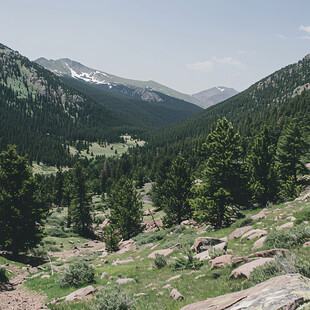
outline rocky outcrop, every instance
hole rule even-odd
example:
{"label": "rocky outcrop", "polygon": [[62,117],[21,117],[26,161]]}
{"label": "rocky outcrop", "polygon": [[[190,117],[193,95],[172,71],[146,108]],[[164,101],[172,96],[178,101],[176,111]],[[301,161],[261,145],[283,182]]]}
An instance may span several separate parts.
{"label": "rocky outcrop", "polygon": [[179,293],[177,289],[173,289],[170,294],[171,295],[169,296],[175,300],[183,300],[184,298],[184,297],[180,292]]}
{"label": "rocky outcrop", "polygon": [[223,241],[217,238],[209,237],[200,237],[196,238],[192,247],[191,246],[191,250],[196,252],[199,253],[203,251],[208,249],[210,247],[223,243]]}
{"label": "rocky outcrop", "polygon": [[156,255],[156,254],[161,255],[167,256],[168,255],[172,253],[173,251],[174,250],[170,248],[168,249],[164,249],[155,251],[148,255],[148,258],[152,258],[155,259]]}
{"label": "rocky outcrop", "polygon": [[134,240],[130,239],[131,240],[122,241],[120,242],[118,246],[119,246],[119,250],[118,253],[120,254],[130,251],[136,251],[136,244]]}
{"label": "rocky outcrop", "polygon": [[232,232],[229,236],[229,240],[231,240],[239,238],[246,232],[252,229],[254,227],[250,226],[246,226],[238,228]]}
{"label": "rocky outcrop", "polygon": [[287,223],[286,223],[276,228],[278,231],[288,228],[293,228],[294,227],[294,223],[293,222],[289,222]]}
{"label": "rocky outcrop", "polygon": [[261,211],[257,214],[251,217],[251,218],[253,221],[257,221],[259,219],[265,219],[266,217],[266,215],[263,209],[262,211]]}
{"label": "rocky outcrop", "polygon": [[241,240],[245,239],[245,238],[249,240],[252,240],[256,238],[260,238],[268,233],[267,232],[267,231],[259,229],[253,229],[255,230],[251,230],[245,233],[241,238]]}
{"label": "rocky outcrop", "polygon": [[236,278],[234,279],[241,278],[249,278],[253,270],[258,267],[270,262],[274,261],[274,258],[258,258],[239,267],[233,270],[229,278],[231,279]]}
{"label": "rocky outcrop", "polygon": [[85,298],[88,295],[95,292],[96,290],[93,286],[89,285],[89,286],[79,289],[66,296],[65,300],[68,301],[80,300]]}
{"label": "rocky outcrop", "polygon": [[212,264],[211,265],[211,270],[217,268],[225,268],[227,266],[232,266],[232,255],[224,255],[217,257],[209,262]]}
{"label": "rocky outcrop", "polygon": [[204,301],[198,302],[185,306],[180,310],[234,310],[240,309],[255,310],[259,309],[264,310],[295,309],[299,306],[310,302],[310,279],[302,277],[298,274],[290,274],[276,277],[268,280],[248,289],[220,296],[215,298],[211,298]]}
{"label": "rocky outcrop", "polygon": [[263,237],[262,237],[256,241],[253,245],[252,250],[255,250],[263,247],[265,241],[267,237],[265,236]]}
{"label": "rocky outcrop", "polygon": [[135,282],[136,281],[132,278],[126,278],[122,279],[118,279],[116,282],[116,284],[121,285],[126,284],[131,282]]}

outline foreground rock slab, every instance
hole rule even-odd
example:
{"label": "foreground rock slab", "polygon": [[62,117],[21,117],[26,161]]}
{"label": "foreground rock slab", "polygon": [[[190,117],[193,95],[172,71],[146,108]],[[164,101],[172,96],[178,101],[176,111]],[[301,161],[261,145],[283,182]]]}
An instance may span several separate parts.
{"label": "foreground rock slab", "polygon": [[241,309],[254,310],[258,309],[265,310],[288,309],[295,309],[300,305],[310,302],[310,279],[305,278],[298,274],[289,274],[272,278],[253,287],[242,291],[224,295],[214,298],[208,299],[205,301],[198,302],[185,306],[180,310],[221,310],[228,309],[233,310]]}
{"label": "foreground rock slab", "polygon": [[250,226],[246,226],[238,228],[231,233],[228,238],[230,239],[228,240],[231,240],[236,239],[240,237],[246,232],[252,229],[254,227]]}
{"label": "foreground rock slab", "polygon": [[90,285],[89,286],[79,289],[66,296],[66,301],[80,300],[85,298],[88,295],[95,292],[96,291],[94,287]]}

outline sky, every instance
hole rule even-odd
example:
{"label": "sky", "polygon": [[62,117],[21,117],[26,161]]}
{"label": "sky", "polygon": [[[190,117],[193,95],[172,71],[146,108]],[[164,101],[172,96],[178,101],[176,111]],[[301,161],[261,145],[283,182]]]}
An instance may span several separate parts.
{"label": "sky", "polygon": [[233,87],[240,92],[264,77],[287,65],[298,61],[310,52],[310,0],[163,0],[34,0],[0,0],[0,42],[17,51],[32,60],[42,57],[49,59],[68,58],[75,60],[89,67],[126,78],[141,80],[153,80],[189,95],[215,86]]}

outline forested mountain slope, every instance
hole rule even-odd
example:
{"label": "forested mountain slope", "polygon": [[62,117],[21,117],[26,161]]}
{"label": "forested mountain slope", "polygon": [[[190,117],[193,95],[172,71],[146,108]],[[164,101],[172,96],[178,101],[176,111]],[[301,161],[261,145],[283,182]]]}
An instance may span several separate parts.
{"label": "forested mountain slope", "polygon": [[52,164],[66,164],[70,156],[66,146],[76,140],[96,141],[100,140],[115,141],[119,140],[119,135],[124,132],[133,133],[138,131],[133,121],[97,103],[81,93],[68,87],[54,74],[35,63],[30,61],[25,57],[3,45],[0,46],[0,149],[4,149],[8,143],[17,145],[21,154],[29,154],[30,159]]}
{"label": "forested mountain slope", "polygon": [[291,116],[300,117],[304,122],[309,124],[309,105],[310,97],[308,91],[310,88],[310,56],[308,55],[297,63],[288,66],[279,70],[254,84],[246,90],[235,96],[207,109],[188,119],[163,130],[150,137],[153,145],[164,145],[174,143],[179,143],[188,139],[196,138],[200,137],[205,138],[214,124],[219,118],[226,117],[243,136],[247,137],[257,134],[261,126],[266,125],[277,128],[281,126],[282,122],[286,116]]}
{"label": "forested mountain slope", "polygon": [[[187,118],[192,115],[201,111],[201,108],[194,104],[157,92],[153,91],[154,94],[158,94],[163,101],[147,101],[125,95],[120,92],[112,92],[108,90],[101,84],[88,83],[79,79],[75,79],[67,76],[63,76],[59,78],[69,86],[83,93],[99,103],[110,109],[120,113],[125,116],[127,120],[132,120],[137,126],[157,128],[169,125],[180,120]],[[114,88],[123,87],[121,86],[115,86]]]}

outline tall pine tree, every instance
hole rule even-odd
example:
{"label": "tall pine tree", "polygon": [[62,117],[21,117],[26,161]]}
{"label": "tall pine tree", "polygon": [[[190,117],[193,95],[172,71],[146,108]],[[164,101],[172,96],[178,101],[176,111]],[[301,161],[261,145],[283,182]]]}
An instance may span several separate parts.
{"label": "tall pine tree", "polygon": [[112,187],[110,194],[108,198],[108,205],[110,209],[110,215],[109,219],[111,227],[118,229],[122,238],[126,240],[131,238],[142,232],[143,228],[142,224],[143,218],[142,203],[139,195],[133,184],[133,181],[124,176]]}
{"label": "tall pine tree", "polygon": [[252,202],[259,205],[264,206],[269,202],[276,202],[278,195],[278,186],[277,175],[275,167],[275,148],[271,141],[270,135],[268,129],[265,127],[255,141],[250,153],[247,159],[247,163],[249,178],[249,187],[251,194],[252,198]]}
{"label": "tall pine tree", "polygon": [[43,229],[40,223],[45,216],[47,211],[42,204],[41,195],[38,184],[30,169],[27,159],[18,155],[15,146],[9,146],[7,151],[0,152],[0,246],[2,249],[12,251],[15,256],[21,251],[25,251],[34,247],[40,242],[43,237]]}
{"label": "tall pine tree", "polygon": [[245,204],[243,171],[241,166],[240,157],[241,153],[240,138],[239,134],[234,132],[232,124],[224,118],[217,122],[215,130],[208,135],[206,142],[203,146],[205,151],[206,161],[206,165],[202,175],[202,183],[193,186],[193,192],[196,197],[190,201],[194,212],[194,217],[197,221],[210,223],[216,227],[221,227],[229,223],[230,218],[243,202]]}
{"label": "tall pine tree", "polygon": [[161,196],[162,207],[165,213],[164,221],[166,225],[171,226],[174,224],[180,224],[182,221],[190,218],[192,214],[190,205],[189,200],[191,197],[191,187],[192,185],[190,173],[190,168],[188,163],[182,156],[178,156],[173,162],[166,176],[166,180],[162,183],[161,190],[162,198]]}

